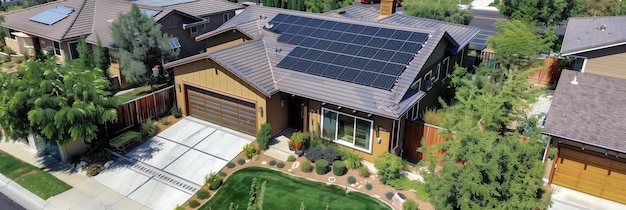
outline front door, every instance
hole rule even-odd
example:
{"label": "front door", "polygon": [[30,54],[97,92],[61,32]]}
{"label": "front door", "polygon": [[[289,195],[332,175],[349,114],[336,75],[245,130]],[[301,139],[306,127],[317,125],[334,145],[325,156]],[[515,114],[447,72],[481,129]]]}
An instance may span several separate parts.
{"label": "front door", "polygon": [[296,97],[288,96],[289,100],[288,101],[288,109],[289,127],[299,131],[303,131],[304,127],[304,115],[306,114],[303,110],[306,105],[304,100],[300,97]]}

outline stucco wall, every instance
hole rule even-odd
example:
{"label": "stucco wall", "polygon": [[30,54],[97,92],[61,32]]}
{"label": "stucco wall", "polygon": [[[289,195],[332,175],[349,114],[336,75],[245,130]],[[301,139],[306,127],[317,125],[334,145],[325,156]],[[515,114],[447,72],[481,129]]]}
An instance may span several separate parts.
{"label": "stucco wall", "polygon": [[288,106],[287,101],[282,102],[281,106],[281,94],[275,94],[267,99],[267,104],[268,110],[266,111],[268,120],[267,121],[271,126],[272,129],[271,132],[273,136],[288,126]]}

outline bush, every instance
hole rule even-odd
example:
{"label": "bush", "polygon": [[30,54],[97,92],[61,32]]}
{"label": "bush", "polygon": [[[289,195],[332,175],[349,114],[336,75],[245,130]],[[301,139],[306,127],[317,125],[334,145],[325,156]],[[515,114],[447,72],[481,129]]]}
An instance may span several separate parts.
{"label": "bush", "polygon": [[254,157],[253,155],[251,159],[254,161],[258,160],[260,158],[259,155],[254,155]]}
{"label": "bush", "polygon": [[313,168],[311,162],[307,160],[303,162],[300,167],[301,171],[304,172],[308,173],[312,172]]}
{"label": "bush", "polygon": [[245,160],[241,158],[237,160],[237,161],[239,165],[243,165],[245,162]]}
{"label": "bush", "polygon": [[367,183],[365,186],[366,189],[368,190],[372,190],[373,189],[373,185],[372,187],[371,183]]}
{"label": "bush", "polygon": [[418,210],[419,208],[419,206],[416,201],[412,200],[413,199],[409,199],[405,201],[402,205],[402,210]]}
{"label": "bush", "polygon": [[292,162],[294,162],[296,159],[296,157],[292,155],[288,156],[288,157],[287,161]]}
{"label": "bush", "polygon": [[347,182],[350,184],[355,184],[357,180],[356,179],[355,177],[351,176],[350,175],[347,179]]}
{"label": "bush", "polygon": [[7,62],[11,61],[11,57],[10,56],[2,55],[0,57],[0,62],[4,63]]}
{"label": "bush", "polygon": [[197,198],[203,200],[209,197],[210,195],[210,194],[207,190],[201,189],[197,192]]}
{"label": "bush", "polygon": [[144,138],[149,137],[155,136],[157,133],[157,127],[155,123],[152,119],[148,119],[141,125],[140,130],[141,133]]}
{"label": "bush", "polygon": [[284,168],[285,165],[284,162],[280,161],[282,162],[278,162],[276,165],[277,168],[282,168],[280,169]]}
{"label": "bush", "polygon": [[226,177],[227,174],[225,172],[221,171],[220,171],[216,174],[222,177]]}
{"label": "bush", "polygon": [[162,117],[159,121],[160,123],[164,125],[168,125],[170,124],[168,120],[168,117],[166,116],[164,117]]}
{"label": "bush", "polygon": [[170,109],[170,113],[176,118],[181,118],[182,116],[182,112],[180,108],[176,106],[174,106]]}
{"label": "bush", "polygon": [[332,148],[328,147],[321,148],[323,147],[315,147],[308,149],[305,155],[305,157],[309,160],[313,162],[315,162],[321,159],[323,159],[330,163],[340,159],[340,155]]}
{"label": "bush", "polygon": [[257,133],[256,139],[259,149],[262,150],[268,149],[268,144],[271,138],[271,125],[267,123],[263,123],[265,124],[262,124],[258,132]]}
{"label": "bush", "polygon": [[369,177],[370,173],[368,168],[366,166],[362,166],[358,168],[358,170],[359,176],[364,178]]}
{"label": "bush", "polygon": [[388,152],[385,152],[378,157],[375,161],[374,165],[377,171],[380,180],[383,184],[387,184],[388,181],[400,178],[401,172],[405,167],[405,162],[399,157],[395,155]]}
{"label": "bush", "polygon": [[423,119],[425,123],[437,126],[441,126],[442,121],[445,116],[445,111],[442,109],[427,109],[423,116]]}
{"label": "bush", "polygon": [[234,168],[235,166],[236,165],[232,162],[228,162],[226,166],[228,168]]}
{"label": "bush", "polygon": [[328,161],[325,160],[325,159],[321,159],[316,162],[315,163],[315,169],[317,174],[322,175],[326,174],[328,171]]}
{"label": "bush", "polygon": [[339,153],[341,156],[341,158],[345,164],[348,169],[354,169],[358,168],[362,166],[361,158],[360,156],[349,149],[344,147],[343,147],[339,149]]}
{"label": "bush", "polygon": [[12,62],[20,64],[21,63],[25,61],[25,57],[21,56],[15,56],[11,57]]}
{"label": "bush", "polygon": [[198,207],[200,204],[197,200],[194,199],[194,200],[189,201],[188,205],[190,206],[188,207],[194,208]]}
{"label": "bush", "polygon": [[393,192],[387,192],[385,195],[386,198],[390,200],[393,198],[394,194]]}
{"label": "bush", "polygon": [[218,189],[221,185],[223,181],[223,178],[217,174],[213,172],[210,173],[210,174],[205,177],[205,183],[209,185],[209,188],[210,190],[214,190]]}
{"label": "bush", "polygon": [[342,161],[336,160],[338,161],[334,161],[332,165],[332,171],[335,176],[343,176],[346,172],[347,171],[346,164]]}
{"label": "bush", "polygon": [[5,45],[3,48],[3,52],[10,55],[12,54],[16,54],[15,53],[10,47]]}
{"label": "bush", "polygon": [[274,166],[277,162],[274,160],[270,160],[269,163],[270,166]]}
{"label": "bush", "polygon": [[245,154],[249,159],[256,155],[257,153],[257,148],[252,144],[245,144],[243,148]]}

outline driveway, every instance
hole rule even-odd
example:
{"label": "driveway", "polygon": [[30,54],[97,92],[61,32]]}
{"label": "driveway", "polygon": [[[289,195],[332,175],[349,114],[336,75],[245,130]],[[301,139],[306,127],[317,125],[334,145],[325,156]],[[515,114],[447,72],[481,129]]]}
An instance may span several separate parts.
{"label": "driveway", "polygon": [[187,117],[167,129],[120,158],[108,169],[93,179],[119,193],[144,205],[154,209],[171,209],[185,201],[204,184],[204,177],[211,172],[217,172],[241,152],[244,145],[253,141],[254,137],[236,132],[198,119]]}

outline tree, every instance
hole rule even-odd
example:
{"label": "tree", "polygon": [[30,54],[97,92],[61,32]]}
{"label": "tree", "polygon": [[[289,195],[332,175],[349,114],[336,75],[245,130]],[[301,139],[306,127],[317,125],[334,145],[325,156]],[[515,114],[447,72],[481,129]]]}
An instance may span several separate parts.
{"label": "tree", "polygon": [[103,77],[100,69],[81,69],[78,65],[58,66],[53,58],[42,61],[28,60],[18,71],[19,77],[2,73],[0,77],[2,88],[0,92],[0,124],[5,130],[6,135],[14,139],[24,138],[31,134],[40,136],[47,140],[62,143],[72,140],[82,139],[89,142],[96,138],[96,132],[99,125],[117,120],[116,102],[106,90],[109,83],[107,78]]}
{"label": "tree", "polygon": [[540,52],[548,52],[554,44],[553,36],[549,34],[549,38],[545,38],[538,34],[538,29],[523,21],[519,20],[510,20],[508,21],[496,22],[496,26],[497,30],[495,35],[488,37],[488,47],[495,49],[495,62],[503,65],[507,67],[513,66],[523,68],[527,67],[536,62]]}
{"label": "tree", "polygon": [[404,14],[418,17],[438,20],[448,22],[467,25],[469,24],[473,17],[469,9],[459,9],[457,0],[439,0],[435,2],[428,0],[408,0],[405,2],[403,2]]}
{"label": "tree", "polygon": [[315,13],[324,13],[333,10],[348,6],[353,4],[354,1],[346,0],[304,0],[304,5],[306,5],[307,11]]}
{"label": "tree", "polygon": [[574,17],[583,12],[584,8],[583,0],[503,0],[503,3],[499,7],[500,13],[506,16],[510,19],[516,19],[534,23],[543,26],[553,26],[571,17]]}
{"label": "tree", "polygon": [[584,3],[585,9],[582,15],[587,17],[600,16],[621,16],[626,15],[626,1],[614,0],[585,0]]}
{"label": "tree", "polygon": [[[533,209],[543,206],[541,185],[545,167],[541,161],[542,144],[534,138],[525,142],[520,140],[519,133],[506,128],[511,123],[521,118],[520,110],[526,105],[524,101],[531,95],[527,88],[526,79],[531,71],[505,71],[482,66],[476,69],[476,75],[469,74],[465,68],[457,68],[453,73],[451,84],[456,90],[455,103],[451,105],[444,105],[447,114],[444,119],[442,136],[447,137],[446,141],[432,147],[423,147],[418,150],[431,154],[423,161],[428,167],[428,173],[424,173],[427,189],[431,195],[431,201],[436,209]],[[443,154],[435,157],[433,150],[443,149]],[[439,160],[444,164],[440,167],[436,167]],[[502,76],[493,76],[503,74],[500,72],[507,72]]]}
{"label": "tree", "polygon": [[142,83],[150,81],[150,70],[154,66],[167,62],[176,58],[179,52],[172,50],[169,44],[170,40],[167,34],[161,32],[161,25],[156,23],[153,18],[141,13],[138,7],[134,3],[131,9],[127,14],[120,14],[116,20],[111,23],[112,36],[114,43],[114,57],[119,59],[122,74],[126,80],[132,83]]}

